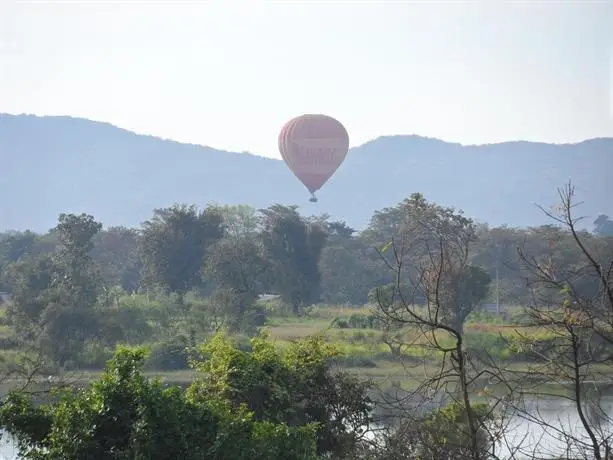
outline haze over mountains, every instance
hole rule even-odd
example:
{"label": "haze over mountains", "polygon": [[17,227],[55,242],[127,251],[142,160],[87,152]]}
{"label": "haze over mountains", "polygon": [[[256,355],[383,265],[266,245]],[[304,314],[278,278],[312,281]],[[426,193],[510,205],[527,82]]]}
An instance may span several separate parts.
{"label": "haze over mountains", "polygon": [[584,202],[577,212],[587,216],[585,225],[589,227],[598,214],[613,215],[613,138],[594,139],[575,144],[556,145],[543,143],[515,142],[476,146],[466,146],[410,135],[381,137],[351,150],[344,164],[318,194],[319,203],[308,203],[309,194],[282,161],[243,153],[235,153],[132,133],[109,124],[68,117],[0,114],[0,197],[0,230],[14,229],[44,231],[54,225],[60,212],[88,212],[106,225],[134,226],[149,218],[153,209],[179,202],[203,206],[213,202],[221,204],[247,204],[259,208],[275,203],[299,205],[302,213],[307,215],[326,213],[359,229],[364,227],[375,210],[394,205],[414,192],[422,192],[428,200],[463,209],[468,216],[491,225],[529,226],[551,222],[534,204],[549,206],[557,202],[556,188],[571,179],[576,186],[578,198]]}

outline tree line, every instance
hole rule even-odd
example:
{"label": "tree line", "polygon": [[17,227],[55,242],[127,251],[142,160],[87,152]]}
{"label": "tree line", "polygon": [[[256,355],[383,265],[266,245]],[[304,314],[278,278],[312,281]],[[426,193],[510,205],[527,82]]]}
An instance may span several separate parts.
{"label": "tree line", "polygon": [[[107,289],[120,287],[127,292],[159,288],[169,292],[184,293],[193,289],[210,294],[216,285],[226,284],[238,291],[247,290],[258,293],[280,293],[297,309],[311,302],[344,303],[356,305],[367,304],[372,289],[393,281],[385,271],[377,250],[403,231],[406,223],[420,206],[432,206],[433,215],[456,211],[429,203],[418,193],[395,206],[375,212],[367,228],[358,233],[341,221],[330,220],[328,216],[303,217],[298,212],[298,207],[277,205],[258,211],[248,206],[208,206],[201,210],[194,206],[180,205],[154,210],[153,216],[139,228],[115,227],[104,228],[90,215],[60,215],[57,226],[44,235],[28,231],[12,231],[0,233],[0,290],[12,292],[11,273],[18,262],[46,258],[67,243],[67,231],[82,232],[73,236],[90,240],[89,254],[99,274],[98,282]],[[580,256],[568,232],[558,225],[521,228],[507,226],[493,227],[467,219],[466,225],[475,232],[475,242],[470,248],[473,264],[482,268],[493,279],[498,273],[500,300],[506,304],[523,305],[531,300],[531,291],[522,274],[522,263],[516,249],[521,246],[535,256],[558,252],[560,267],[576,264]],[[613,236],[613,221],[605,214],[594,219],[593,232],[582,232],[587,236],[601,238]],[[249,279],[229,281],[223,271],[235,272],[238,267],[229,267],[224,259],[241,260],[249,269]],[[306,283],[296,292],[297,280]],[[493,292],[488,292],[488,300],[494,300]],[[281,273],[291,278],[282,281]],[[288,292],[287,285],[292,285],[293,293]],[[242,266],[240,272],[247,276]]]}
{"label": "tree line", "polygon": [[[296,206],[275,205],[259,211],[247,206],[208,206],[203,209],[183,204],[157,210],[140,228],[111,227],[106,229],[90,214],[60,214],[57,226],[43,235],[28,231],[4,233],[0,238],[0,289],[12,294],[5,320],[18,330],[20,342],[40,344],[60,365],[82,361],[85,344],[94,342],[109,346],[119,341],[135,342],[155,333],[137,308],[117,308],[117,298],[126,293],[151,299],[166,296],[169,304],[155,312],[158,324],[183,323],[182,333],[188,344],[221,326],[232,333],[253,331],[265,322],[266,312],[256,301],[261,294],[276,294],[292,314],[299,315],[309,306],[317,303],[376,304],[391,297],[402,295],[419,273],[419,262],[436,243],[436,228],[445,227],[446,234],[462,240],[457,249],[465,252],[465,267],[454,283],[462,286],[462,292],[453,291],[457,301],[443,313],[459,331],[469,314],[485,302],[530,305],[538,293],[530,279],[522,253],[538,259],[549,258],[548,263],[563,278],[579,269],[584,257],[571,232],[557,224],[533,228],[489,227],[465,217],[462,212],[427,201],[421,194],[414,194],[398,205],[375,212],[368,227],[359,233],[341,221],[330,220],[328,216],[301,217]],[[595,233],[581,232],[582,238],[611,245],[607,216],[598,216]],[[575,276],[574,290],[589,293],[599,286],[592,276]],[[423,304],[427,294],[421,289],[413,293],[413,302]],[[172,342],[179,335],[175,329],[167,334]],[[395,269],[402,252],[401,274]],[[208,299],[206,306],[196,299]]]}

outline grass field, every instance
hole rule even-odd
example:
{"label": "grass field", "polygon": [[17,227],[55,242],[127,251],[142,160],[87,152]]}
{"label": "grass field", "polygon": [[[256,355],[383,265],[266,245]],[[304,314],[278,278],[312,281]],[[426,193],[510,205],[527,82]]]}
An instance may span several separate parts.
{"label": "grass field", "polygon": [[[415,329],[408,327],[397,332],[405,343],[411,343],[402,349],[401,359],[393,359],[390,349],[383,341],[381,330],[373,328],[336,328],[332,326],[334,319],[347,321],[352,317],[373,315],[373,307],[359,307],[320,306],[313,309],[304,317],[273,318],[266,327],[270,332],[271,337],[281,346],[290,341],[316,334],[321,334],[340,349],[344,355],[344,359],[339,362],[338,367],[374,380],[379,383],[394,382],[408,388],[418,385],[428,376],[432,376],[440,370],[442,354],[432,348],[432,339]],[[537,366],[528,347],[521,347],[517,345],[519,341],[527,339],[535,343],[546,343],[556,335],[550,330],[537,327],[528,327],[512,320],[502,321],[500,316],[480,314],[470,318],[465,325],[464,334],[465,344],[471,355],[487,355],[495,359],[510,374],[522,373]],[[593,371],[602,379],[613,379],[613,369],[606,365],[592,367]],[[442,331],[436,338],[439,343],[445,346],[454,346],[454,339]],[[511,311],[520,312],[522,307],[513,307]]]}
{"label": "grass field", "polygon": [[[409,327],[394,332],[406,343],[411,344],[402,348],[400,357],[392,355],[390,347],[384,343],[381,330],[368,324],[368,319],[372,320],[374,312],[371,307],[329,306],[318,306],[312,308],[302,317],[273,315],[264,327],[278,346],[282,347],[295,340],[318,334],[337,346],[342,355],[334,364],[337,369],[351,372],[365,378],[369,378],[384,386],[393,382],[406,387],[413,387],[440,370],[442,355],[433,349],[427,336]],[[465,325],[465,345],[471,353],[488,353],[502,363],[508,371],[521,371],[527,368],[529,360],[524,360],[513,344],[521,334],[537,341],[547,341],[552,334],[542,329],[514,324],[512,320],[505,323],[497,316],[474,315]],[[174,371],[147,371],[146,375],[160,377],[168,382],[187,383],[193,379],[193,373],[189,370]],[[100,374],[100,370],[70,372],[65,377],[74,382],[85,382]],[[10,362],[18,355],[18,350],[0,350],[0,365]],[[9,340],[16,334],[8,325],[0,325],[0,340]],[[442,333],[435,338],[444,345],[453,345],[453,339]],[[6,381],[4,386],[15,384]],[[613,373],[607,368],[608,374]]]}

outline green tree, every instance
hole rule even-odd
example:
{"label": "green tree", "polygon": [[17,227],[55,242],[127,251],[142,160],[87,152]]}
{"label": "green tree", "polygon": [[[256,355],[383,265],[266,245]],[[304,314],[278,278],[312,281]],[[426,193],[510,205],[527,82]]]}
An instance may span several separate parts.
{"label": "green tree", "polygon": [[377,284],[381,267],[368,257],[369,248],[359,239],[354,237],[355,230],[349,227],[343,222],[327,222],[326,227],[328,234],[327,243],[321,253],[319,266],[322,280],[322,297],[325,302],[338,304],[342,303],[357,304],[366,304],[369,290]]}
{"label": "green tree", "polygon": [[431,249],[438,246],[441,235],[461,237],[467,231],[472,231],[472,223],[451,208],[445,208],[427,201],[421,193],[413,193],[410,197],[393,207],[389,207],[375,212],[368,226],[359,237],[367,245],[376,249],[375,255],[381,273],[385,273],[375,286],[397,283],[397,274],[407,283],[411,280],[417,280],[420,276],[420,266],[423,260],[428,258]]}
{"label": "green tree", "polygon": [[33,257],[39,255],[43,252],[41,247],[39,234],[29,231],[23,232],[12,232],[3,234],[0,238],[0,290],[5,290],[10,289],[10,284],[7,276],[11,264],[23,259],[28,256]]}
{"label": "green tree", "polygon": [[225,312],[228,327],[231,332],[235,332],[244,327],[245,314],[254,304],[258,296],[258,283],[260,276],[268,266],[263,254],[263,249],[260,241],[249,235],[237,235],[229,234],[211,246],[208,254],[205,273],[208,277],[214,281],[215,291],[228,291],[233,294]]}
{"label": "green tree", "polygon": [[99,268],[102,281],[107,289],[118,286],[128,292],[133,292],[138,289],[140,282],[140,260],[138,252],[138,232],[134,229],[123,227],[111,227],[99,232],[94,239],[94,247],[92,251],[92,257]]}
{"label": "green tree", "polygon": [[189,392],[194,399],[220,399],[228,402],[233,410],[237,410],[244,404],[254,415],[255,419],[294,426],[306,426],[312,423],[317,423],[317,443],[319,455],[331,454],[336,458],[344,458],[353,451],[364,428],[369,423],[372,402],[367,395],[369,383],[361,382],[349,374],[332,372],[329,360],[338,355],[338,351],[319,337],[313,337],[294,343],[284,351],[277,349],[265,333],[251,340],[252,352],[240,351],[225,335],[217,334],[199,349],[201,359],[193,362],[198,374]]}
{"label": "green tree", "polygon": [[11,325],[15,328],[18,335],[29,344],[38,337],[43,326],[41,320],[42,314],[49,304],[57,299],[57,293],[53,289],[57,275],[57,271],[51,255],[41,255],[41,256],[25,258],[11,264],[7,270],[6,277],[12,291],[12,300],[7,307],[7,314]]}
{"label": "green tree", "polygon": [[282,298],[286,302],[291,306],[294,313],[299,314],[302,306],[320,301],[321,278],[319,267],[319,260],[327,238],[327,233],[319,224],[306,222],[299,214],[294,206],[274,205],[261,211],[263,228],[262,236],[266,255],[271,265],[269,272],[270,283]]}
{"label": "green tree", "polygon": [[98,312],[96,308],[100,291],[100,279],[90,254],[93,247],[93,238],[102,229],[102,224],[98,222],[90,215],[60,214],[56,231],[60,244],[54,258],[55,276],[51,292],[55,293],[55,297],[42,312],[41,319],[45,333],[42,344],[44,348],[48,349],[54,360],[62,366],[66,365],[68,361],[79,362],[87,341],[98,336]]}
{"label": "green tree", "polygon": [[214,208],[222,215],[226,235],[231,235],[234,237],[250,237],[257,236],[260,229],[259,220],[256,209],[250,206],[244,205],[229,205],[225,206],[219,206]]}
{"label": "green tree", "polygon": [[396,206],[375,212],[368,227],[361,236],[367,243],[376,246],[388,246],[393,243],[400,255],[415,257],[426,255],[430,249],[436,246],[442,236],[448,239],[455,238],[467,239],[471,242],[475,240],[475,227],[471,219],[464,217],[462,212],[449,207],[443,207],[428,201],[419,193],[415,193]]}
{"label": "green tree", "polygon": [[23,459],[51,460],[60,459],[68,460],[145,459],[151,460],[212,458],[222,460],[315,460],[314,426],[310,425],[292,428],[281,424],[254,421],[250,413],[241,408],[233,412],[222,401],[194,400],[178,387],[167,387],[158,380],[149,381],[140,372],[145,356],[143,351],[119,348],[103,375],[84,390],[67,390],[61,394],[58,403],[37,405],[23,393],[11,392],[0,409],[0,425],[19,440],[20,454]]}
{"label": "green tree", "polygon": [[[388,292],[383,298],[395,299],[403,294],[399,301],[404,306],[425,302],[435,322],[452,327],[461,335],[466,317],[488,293],[490,277],[483,269],[470,264],[470,247],[476,240],[475,224],[460,211],[429,202],[417,192],[397,206],[375,213],[365,237],[373,242],[379,242],[381,255],[394,274],[395,288],[391,290],[397,296],[390,296]],[[383,304],[382,309],[389,311],[392,306]]]}
{"label": "green tree", "polygon": [[596,235],[601,236],[613,236],[613,221],[606,215],[599,215],[594,222],[594,227],[595,227],[594,231]]}
{"label": "green tree", "polygon": [[31,253],[35,247],[39,237],[37,234],[28,230],[24,232],[12,232],[4,235],[0,240],[0,259],[1,263],[7,263],[14,262]]}
{"label": "green tree", "polygon": [[72,214],[60,214],[56,229],[60,243],[59,250],[56,255],[57,266],[60,271],[58,279],[59,285],[64,288],[70,297],[70,301],[75,307],[80,306],[84,308],[93,306],[96,302],[100,286],[98,274],[92,261],[91,252],[93,248],[93,238],[102,230],[102,224],[96,221],[93,216],[85,214],[78,215]]}
{"label": "green tree", "polygon": [[503,226],[492,228],[482,224],[477,226],[476,231],[477,240],[471,245],[470,264],[482,267],[492,279],[498,277],[498,285],[497,292],[490,291],[489,300],[493,302],[499,297],[501,304],[516,305],[524,305],[529,303],[531,299],[530,290],[525,281],[518,249],[530,239],[529,234],[522,229]]}
{"label": "green tree", "polygon": [[211,207],[200,212],[195,206],[175,205],[169,208],[155,209],[153,218],[145,222],[142,227],[140,242],[140,252],[143,270],[142,274],[144,283],[151,286],[159,285],[172,292],[183,294],[192,289],[202,286],[202,269],[205,259],[207,248],[223,236],[223,225],[222,216],[216,207]]}
{"label": "green tree", "polygon": [[55,253],[33,257],[26,257],[12,265],[9,275],[13,292],[13,301],[8,310],[10,320],[26,342],[35,342],[60,365],[64,365],[69,361],[78,361],[87,340],[95,337],[98,331],[97,322],[98,317],[96,309],[99,282],[89,253],[92,247],[92,239],[102,226],[89,215],[60,214],[55,232],[58,237],[60,244]]}
{"label": "green tree", "polygon": [[466,265],[457,270],[448,273],[443,277],[438,280],[439,286],[438,294],[434,294],[434,290],[430,291],[433,295],[430,301],[438,303],[440,308],[442,322],[450,326],[463,335],[464,325],[468,316],[483,300],[488,294],[491,278],[482,268],[470,265]]}

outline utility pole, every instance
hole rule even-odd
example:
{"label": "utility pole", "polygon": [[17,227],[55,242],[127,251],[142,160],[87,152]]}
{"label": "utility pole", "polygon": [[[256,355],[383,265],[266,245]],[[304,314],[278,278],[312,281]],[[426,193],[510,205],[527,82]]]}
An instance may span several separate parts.
{"label": "utility pole", "polygon": [[496,266],[495,264],[496,270],[496,305],[497,313],[499,316],[501,312],[500,309],[500,303],[499,280],[499,265],[501,253],[500,247],[499,243],[496,243],[495,247],[496,249],[495,253],[496,261]]}
{"label": "utility pole", "polygon": [[498,315],[500,315],[500,303],[499,284],[499,276],[498,261],[497,259],[496,268],[496,306]]}

